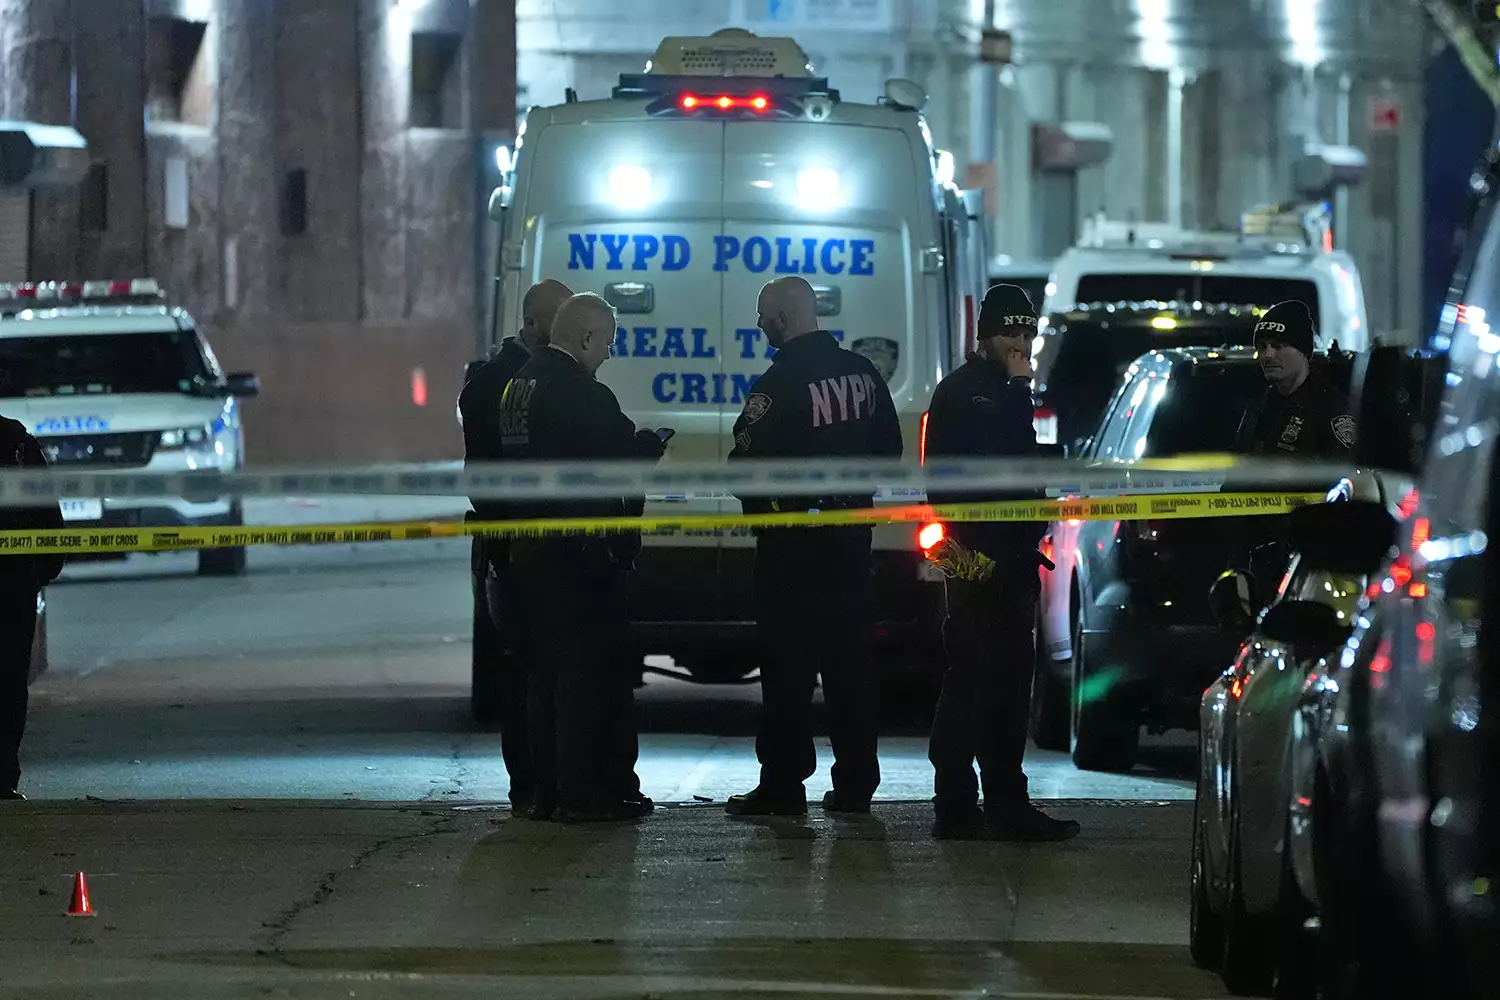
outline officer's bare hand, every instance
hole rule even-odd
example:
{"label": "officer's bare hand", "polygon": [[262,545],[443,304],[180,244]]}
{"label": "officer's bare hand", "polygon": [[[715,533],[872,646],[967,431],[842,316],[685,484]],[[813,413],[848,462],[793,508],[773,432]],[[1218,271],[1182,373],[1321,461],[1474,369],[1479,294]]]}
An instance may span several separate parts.
{"label": "officer's bare hand", "polygon": [[1010,377],[1031,377],[1033,373],[1029,351],[1024,347],[1013,347],[1006,350],[1003,360],[1008,373]]}

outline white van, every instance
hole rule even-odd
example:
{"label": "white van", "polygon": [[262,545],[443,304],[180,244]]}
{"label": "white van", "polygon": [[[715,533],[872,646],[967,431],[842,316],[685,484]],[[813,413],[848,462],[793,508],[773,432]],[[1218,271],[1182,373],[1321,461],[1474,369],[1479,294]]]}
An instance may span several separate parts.
{"label": "white van", "polygon": [[[257,394],[259,382],[250,374],[226,374],[190,314],[169,304],[156,281],[0,284],[0,414],[21,421],[40,443],[51,467],[62,469],[151,471],[230,470],[242,464],[244,451],[239,398]],[[61,512],[76,527],[156,527],[240,525],[243,521],[242,504],[232,497],[127,497],[64,499]],[[199,572],[206,575],[234,575],[245,571],[244,548],[200,549]]]}
{"label": "white van", "polygon": [[[963,359],[986,276],[980,201],[953,187],[951,157],[934,148],[920,111],[926,96],[910,81],[891,81],[877,103],[851,103],[810,72],[806,55],[794,41],[729,29],[707,38],[666,38],[643,74],[624,74],[610,98],[531,109],[514,151],[497,156],[507,173],[491,205],[502,232],[495,340],[519,328],[522,293],[544,277],[605,296],[620,312],[614,356],[599,372],[638,425],[677,429],[663,462],[723,459],[732,448],[732,425],[772,353],[756,325],[758,290],[777,275],[802,274],[816,287],[823,326],[851,349],[870,357],[885,377],[902,418],[907,457],[918,456],[924,411],[937,381]],[[648,652],[671,655],[696,679],[736,679],[754,668],[751,534],[737,531],[648,540],[632,586],[632,618]],[[913,527],[876,530],[879,633],[898,649],[935,637],[941,590],[918,555]],[[653,498],[647,513],[738,511],[738,501]]]}
{"label": "white van", "polygon": [[[1362,352],[1371,346],[1360,274],[1350,254],[1332,249],[1331,217],[1325,204],[1293,207],[1273,206],[1245,213],[1238,232],[1193,232],[1162,224],[1111,221],[1101,216],[1089,220],[1077,245],[1064,252],[1055,263],[1047,287],[1034,354],[1037,368],[1038,403],[1035,422],[1041,442],[1059,443],[1059,407],[1068,408],[1070,387],[1053,378],[1066,347],[1058,321],[1153,308],[1197,315],[1230,309],[1257,311],[1290,299],[1305,302],[1318,323],[1318,348]],[[1173,331],[1173,347],[1200,344]],[[1121,351],[1117,360],[1127,362],[1141,351]],[[1123,364],[1104,381],[1112,387]],[[1086,401],[1102,409],[1103,399]]]}

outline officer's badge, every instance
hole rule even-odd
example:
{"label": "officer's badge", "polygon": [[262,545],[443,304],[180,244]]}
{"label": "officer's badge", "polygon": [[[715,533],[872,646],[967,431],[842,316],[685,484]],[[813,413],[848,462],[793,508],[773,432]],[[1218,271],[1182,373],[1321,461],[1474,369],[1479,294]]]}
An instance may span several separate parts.
{"label": "officer's badge", "polygon": [[884,381],[890,382],[898,367],[900,347],[895,340],[882,337],[870,337],[854,340],[850,346],[851,351],[868,359],[873,365]]}
{"label": "officer's badge", "polygon": [[1356,421],[1351,415],[1345,414],[1334,418],[1331,423],[1334,434],[1338,441],[1346,448],[1352,448],[1355,442],[1356,430]]}
{"label": "officer's badge", "polygon": [[1299,415],[1291,418],[1283,429],[1281,435],[1281,442],[1287,444],[1295,443],[1299,439],[1302,428],[1303,420]]}
{"label": "officer's badge", "polygon": [[753,393],[746,399],[744,414],[747,423],[754,423],[761,419],[770,409],[772,402],[770,397],[761,393]]}

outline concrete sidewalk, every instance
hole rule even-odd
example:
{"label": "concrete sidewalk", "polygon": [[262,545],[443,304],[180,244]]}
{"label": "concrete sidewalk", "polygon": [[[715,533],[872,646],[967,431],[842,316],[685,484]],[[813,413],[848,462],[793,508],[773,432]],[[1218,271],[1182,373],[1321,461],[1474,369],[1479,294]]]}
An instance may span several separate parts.
{"label": "concrete sidewalk", "polygon": [[[1190,805],[1057,804],[1057,812],[1081,819],[1085,836],[1062,847],[933,842],[928,835],[929,808],[915,803],[879,806],[871,818],[829,820],[815,807],[807,820],[734,821],[710,806],[665,809],[634,827],[563,827],[512,820],[506,811],[487,808],[249,803],[70,805],[7,804],[0,812],[6,862],[0,880],[0,997],[608,997],[859,996],[1220,997],[1215,979],[1192,968],[1187,956],[1186,867]],[[88,872],[97,918],[66,918],[71,874]]]}

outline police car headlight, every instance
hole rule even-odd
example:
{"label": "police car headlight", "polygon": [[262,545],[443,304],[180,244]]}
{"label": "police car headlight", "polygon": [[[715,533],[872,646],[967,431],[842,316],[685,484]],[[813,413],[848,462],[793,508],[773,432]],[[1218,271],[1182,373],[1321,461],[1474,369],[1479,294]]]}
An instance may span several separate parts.
{"label": "police car headlight", "polygon": [[652,193],[652,179],[648,169],[637,165],[620,165],[611,169],[609,176],[609,191],[612,201],[621,208],[634,209],[642,208],[650,204]]}
{"label": "police car headlight", "polygon": [[162,430],[158,448],[163,451],[208,448],[213,438],[213,428],[205,425],[193,427]]}
{"label": "police car headlight", "polygon": [[840,177],[836,171],[828,168],[811,168],[800,171],[797,178],[797,200],[803,208],[811,210],[824,210],[838,207],[841,203]]}

